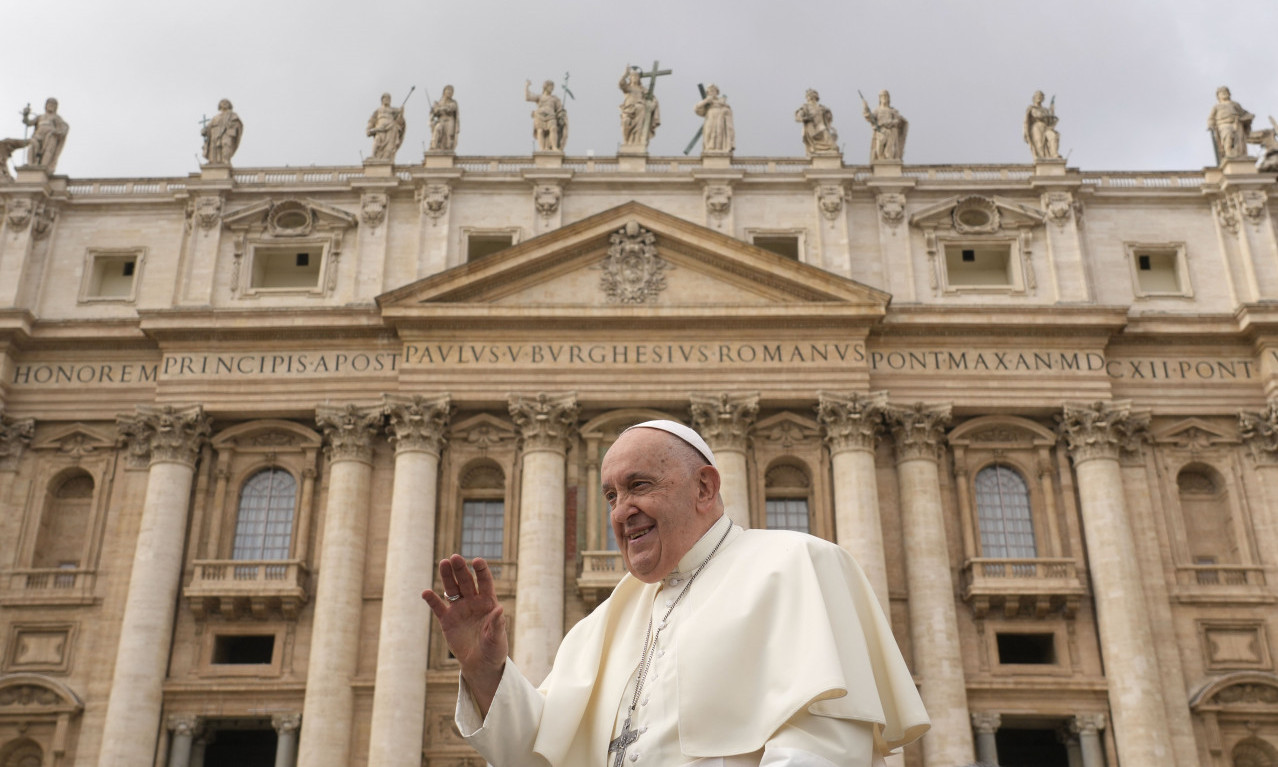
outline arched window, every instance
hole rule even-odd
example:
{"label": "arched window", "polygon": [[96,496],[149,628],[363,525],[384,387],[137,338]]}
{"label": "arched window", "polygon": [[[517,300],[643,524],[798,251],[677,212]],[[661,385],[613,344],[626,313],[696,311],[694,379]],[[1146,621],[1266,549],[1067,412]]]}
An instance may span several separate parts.
{"label": "arched window", "polygon": [[765,522],[767,529],[789,530],[808,533],[811,528],[809,502],[810,488],[811,484],[807,473],[801,467],[788,463],[780,463],[771,467],[765,474]]}
{"label": "arched window", "polygon": [[1037,553],[1028,486],[1020,474],[1009,466],[991,465],[978,471],[974,480],[975,500],[980,534],[982,556],[988,558],[1035,558]]}
{"label": "arched window", "polygon": [[1264,740],[1257,737],[1250,737],[1239,742],[1232,751],[1232,767],[1278,767],[1278,750]]}
{"label": "arched window", "polygon": [[44,763],[42,750],[36,742],[27,738],[23,738],[10,742],[0,753],[0,767],[41,767]]}
{"label": "arched window", "polygon": [[82,566],[80,561],[84,554],[92,501],[95,485],[93,478],[81,469],[60,475],[50,485],[45,510],[41,517],[32,564],[36,568],[53,568],[74,569]]}
{"label": "arched window", "polygon": [[501,469],[494,464],[485,462],[472,467],[464,473],[461,479],[462,501],[462,520],[459,552],[466,558],[480,557],[495,561],[504,559],[505,506],[504,497],[505,479]]}
{"label": "arched window", "polygon": [[[1227,490],[1218,472],[1204,464],[1193,464],[1182,469],[1177,476],[1178,495],[1192,564],[1202,566],[1240,563],[1240,552],[1233,526]],[[1221,572],[1211,569],[1197,571],[1198,582],[1206,584],[1219,582]],[[1232,571],[1227,577],[1237,575]]]}
{"label": "arched window", "polygon": [[297,491],[297,482],[290,473],[281,469],[266,469],[255,474],[246,481],[241,491],[232,555],[234,560],[284,560],[289,558]]}

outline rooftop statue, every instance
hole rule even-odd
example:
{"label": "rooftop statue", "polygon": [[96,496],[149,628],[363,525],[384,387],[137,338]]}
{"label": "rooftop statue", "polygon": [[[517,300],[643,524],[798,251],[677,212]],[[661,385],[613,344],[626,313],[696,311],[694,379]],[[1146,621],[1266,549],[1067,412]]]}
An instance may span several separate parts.
{"label": "rooftop statue", "polygon": [[1059,134],[1055,127],[1059,119],[1054,112],[1054,98],[1049,106],[1043,107],[1044,95],[1042,91],[1036,91],[1033,95],[1032,103],[1027,109],[1023,124],[1023,138],[1028,143],[1034,160],[1059,159]]}
{"label": "rooftop statue", "polygon": [[833,125],[832,111],[819,102],[819,93],[813,89],[807,89],[804,103],[795,113],[795,121],[802,123],[802,137],[805,149],[808,155],[838,152],[838,135]]}
{"label": "rooftop statue", "polygon": [[871,151],[871,160],[902,160],[904,148],[908,132],[908,122],[890,103],[890,95],[887,89],[879,92],[878,106],[872,111],[862,98],[864,116],[873,128]]}
{"label": "rooftop statue", "polygon": [[13,152],[30,145],[30,139],[9,138],[0,140],[0,182],[12,182],[13,178],[8,169],[9,160]]}
{"label": "rooftop statue", "polygon": [[1261,172],[1278,172],[1278,123],[1271,114],[1269,118],[1272,128],[1254,132],[1249,137],[1247,142],[1259,144],[1265,150],[1257,167]]}
{"label": "rooftop statue", "polygon": [[392,107],[392,97],[389,92],[381,95],[381,104],[371,115],[367,125],[366,134],[373,138],[372,159],[382,161],[393,162],[398,149],[402,143],[406,127],[403,107]]}
{"label": "rooftop statue", "polygon": [[45,112],[32,118],[29,104],[22,112],[23,125],[35,127],[28,146],[26,165],[43,169],[52,174],[64,146],[69,127],[68,123],[57,114],[58,102],[56,98],[46,99]]}
{"label": "rooftop statue", "polygon": [[702,138],[704,153],[729,153],[735,149],[735,135],[732,110],[716,85],[712,84],[707,89],[705,96],[695,107],[695,113],[704,118]]}
{"label": "rooftop statue", "polygon": [[430,151],[455,151],[457,139],[460,128],[458,103],[453,99],[454,89],[452,85],[447,85],[444,89],[441,98],[432,104],[430,112],[431,128]]}
{"label": "rooftop statue", "polygon": [[232,110],[232,103],[227,99],[222,99],[218,104],[219,112],[200,130],[204,140],[203,154],[209,165],[224,165],[229,164],[240,143],[243,130],[242,122]]}
{"label": "rooftop statue", "polygon": [[[646,149],[660,123],[660,114],[659,103],[653,93],[656,77],[671,72],[658,70],[655,61],[653,71],[648,73],[643,72],[639,67],[627,66],[617,85],[624,95],[620,110],[623,145],[633,148]],[[650,78],[647,89],[642,85],[641,78],[646,76]]]}
{"label": "rooftop statue", "polygon": [[1216,91],[1217,103],[1213,106],[1208,119],[1208,129],[1212,134],[1217,161],[1221,162],[1227,159],[1247,157],[1246,145],[1254,116],[1232,99],[1229,87],[1221,86]]}
{"label": "rooftop statue", "polygon": [[533,135],[537,143],[537,151],[564,151],[568,133],[568,117],[561,100],[553,94],[554,84],[551,80],[545,81],[540,94],[533,94],[530,89],[531,81],[525,80],[525,100],[538,104],[532,113],[533,123]]}

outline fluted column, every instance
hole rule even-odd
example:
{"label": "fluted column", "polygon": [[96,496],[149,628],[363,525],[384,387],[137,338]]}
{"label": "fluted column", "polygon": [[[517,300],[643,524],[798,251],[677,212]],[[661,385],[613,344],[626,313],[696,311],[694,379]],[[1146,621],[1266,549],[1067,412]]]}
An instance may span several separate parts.
{"label": "fluted column", "polygon": [[[1104,753],[1099,731],[1105,728],[1106,718],[1103,713],[1077,715],[1070,723],[1071,732],[1078,736],[1079,748],[1083,767],[1105,767]],[[1119,760],[1124,759],[1120,753]]]}
{"label": "fluted column", "polygon": [[542,393],[535,396],[510,395],[509,412],[522,433],[522,466],[516,586],[515,634],[512,658],[530,680],[538,685],[549,671],[563,634],[565,543],[565,459],[568,443],[575,429],[579,410],[575,393],[556,395]]}
{"label": "fluted column", "polygon": [[430,612],[422,609],[419,593],[433,581],[438,464],[450,413],[449,398],[385,397],[388,436],[395,449],[395,467],[387,547],[376,676],[370,734],[369,767],[420,767],[426,704],[426,680],[429,646]]}
{"label": "fluted column", "polygon": [[167,767],[190,767],[193,748],[193,741],[199,728],[199,718],[193,715],[175,715],[168,718],[168,727],[172,732],[169,755]]}
{"label": "fluted column", "polygon": [[949,767],[974,761],[974,751],[955,607],[955,596],[940,492],[938,464],[944,427],[950,422],[950,405],[930,406],[919,403],[911,407],[887,407],[886,419],[894,439],[905,550],[914,671],[921,679],[921,697],[931,717],[932,729],[923,743],[925,767]]}
{"label": "fluted column", "polygon": [[373,443],[383,418],[381,407],[319,405],[316,409],[316,420],[326,439],[329,461],[328,495],[325,511],[303,711],[308,725],[300,734],[300,762],[308,767],[345,767],[350,764],[350,742],[353,708],[353,691],[351,686],[356,670],[362,608],[362,592]]}
{"label": "fluted column", "polygon": [[1239,413],[1240,434],[1254,461],[1255,474],[1261,486],[1264,502],[1252,505],[1252,522],[1262,566],[1264,566],[1267,584],[1278,583],[1278,401],[1270,401],[1265,410],[1257,413],[1245,412]]}
{"label": "fluted column", "polygon": [[211,431],[208,417],[198,405],[182,409],[139,407],[136,415],[118,418],[119,438],[136,458],[149,457],[148,481],[123,614],[98,763],[100,767],[132,767],[151,763],[154,757],[162,707],[162,688],[169,657],[195,462]]}
{"label": "fluted column", "polygon": [[1131,414],[1129,402],[1065,404],[1060,430],[1067,441],[1074,463],[1091,580],[1119,760],[1124,764],[1163,764],[1171,762],[1170,740],[1161,681],[1133,533],[1129,525],[1119,461],[1120,450],[1137,448],[1148,425],[1149,416]]}
{"label": "fluted column", "polygon": [[977,761],[983,765],[995,766],[999,764],[997,750],[996,734],[1001,725],[1001,715],[993,712],[978,712],[972,714],[972,726],[976,734],[976,747]]}
{"label": "fluted column", "polygon": [[721,490],[727,514],[732,521],[744,528],[750,528],[749,484],[746,455],[750,431],[758,411],[758,393],[733,394],[722,393],[718,394],[694,394],[690,396],[693,426],[700,433],[714,453],[721,478]]}
{"label": "fluted column", "polygon": [[883,428],[883,415],[887,392],[865,395],[820,392],[817,412],[831,456],[833,485],[836,542],[856,559],[866,574],[885,613],[890,610],[883,539],[876,479],[875,451],[878,438]]}
{"label": "fluted column", "polygon": [[[298,739],[298,733],[301,722],[301,714],[295,713],[277,714],[272,717],[272,725],[277,733],[277,745],[274,763],[274,767],[294,767],[297,761]],[[413,752],[420,763],[420,744]]]}

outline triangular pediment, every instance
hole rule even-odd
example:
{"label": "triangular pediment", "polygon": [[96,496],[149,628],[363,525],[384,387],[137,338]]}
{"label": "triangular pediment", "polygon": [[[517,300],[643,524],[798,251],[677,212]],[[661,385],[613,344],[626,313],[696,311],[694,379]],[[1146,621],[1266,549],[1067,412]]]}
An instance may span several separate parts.
{"label": "triangular pediment", "polygon": [[114,449],[115,444],[113,439],[79,422],[57,427],[48,431],[32,444],[32,448],[38,450],[54,450],[74,456],[82,456]]}
{"label": "triangular pediment", "polygon": [[884,314],[890,297],[887,293],[756,247],[747,243],[633,201],[558,229],[472,263],[465,264],[378,297],[384,316],[393,321],[466,316],[494,319],[500,317],[685,317],[694,313],[704,318],[737,318],[802,317],[804,307],[819,315],[875,321]]}
{"label": "triangular pediment", "polygon": [[286,198],[281,200],[265,199],[227,213],[222,219],[223,225],[233,230],[244,230],[266,234],[275,237],[307,236],[319,231],[342,230],[357,226],[358,220],[356,216],[341,209],[313,199]]}
{"label": "triangular pediment", "polygon": [[1198,418],[1190,417],[1154,430],[1153,435],[1154,442],[1176,444],[1182,447],[1204,449],[1219,444],[1236,444],[1240,441],[1237,435],[1217,424]]}
{"label": "triangular pediment", "polygon": [[919,228],[953,230],[961,234],[988,234],[1000,231],[1030,228],[1041,225],[1046,217],[1041,210],[1000,196],[956,195],[916,211],[910,218],[911,225]]}

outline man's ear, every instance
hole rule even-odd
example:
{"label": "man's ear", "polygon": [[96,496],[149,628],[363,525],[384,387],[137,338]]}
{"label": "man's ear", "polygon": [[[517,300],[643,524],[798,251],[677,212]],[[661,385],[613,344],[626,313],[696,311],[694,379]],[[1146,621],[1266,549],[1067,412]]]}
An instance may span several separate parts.
{"label": "man's ear", "polygon": [[721,484],[721,478],[717,469],[709,465],[704,465],[697,470],[697,494],[696,499],[698,512],[706,512],[714,509],[719,495]]}

